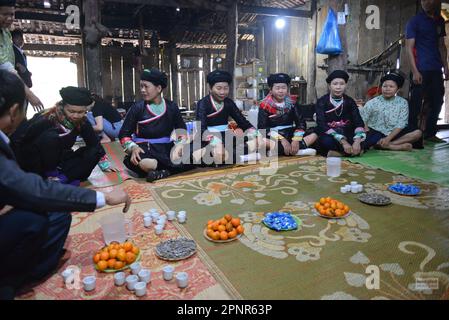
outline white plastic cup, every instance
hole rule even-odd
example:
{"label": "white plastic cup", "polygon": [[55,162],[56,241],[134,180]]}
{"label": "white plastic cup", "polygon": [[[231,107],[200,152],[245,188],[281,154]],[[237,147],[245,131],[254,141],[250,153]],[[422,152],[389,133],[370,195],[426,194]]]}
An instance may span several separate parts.
{"label": "white plastic cup", "polygon": [[158,213],[158,210],[155,208],[151,208],[150,211],[150,213]]}
{"label": "white plastic cup", "polygon": [[163,276],[164,280],[169,281],[173,278],[174,267],[170,265],[163,267]]}
{"label": "white plastic cup", "polygon": [[151,215],[154,222],[157,221],[157,220],[160,216],[161,215],[157,212],[152,212],[152,215]]}
{"label": "white plastic cup", "polygon": [[357,181],[352,181],[351,184],[351,186],[355,186],[359,184],[358,183]]}
{"label": "white plastic cup", "polygon": [[170,221],[174,220],[176,216],[176,212],[174,211],[167,211],[166,216],[167,216],[167,220]]}
{"label": "white plastic cup", "polygon": [[176,278],[177,286],[180,288],[186,288],[188,285],[188,274],[185,272],[179,272],[178,274],[177,272]]}
{"label": "white plastic cup", "polygon": [[142,268],[140,263],[139,262],[135,262],[130,265],[131,271],[133,275],[137,275],[141,270]]}
{"label": "white plastic cup", "polygon": [[96,277],[94,276],[88,276],[84,278],[83,279],[83,286],[85,291],[92,291],[95,289],[96,285]]}
{"label": "white plastic cup", "polygon": [[179,216],[178,214],[178,218],[177,218],[179,223],[185,223],[186,221],[186,216]]}
{"label": "white plastic cup", "polygon": [[178,214],[178,216],[186,216],[186,211],[179,211]]}
{"label": "white plastic cup", "polygon": [[114,282],[116,286],[121,286],[125,284],[126,280],[126,274],[123,272],[119,272],[114,274]]}
{"label": "white plastic cup", "polygon": [[144,227],[148,228],[151,227],[152,223],[152,217],[150,216],[146,216],[148,217],[144,217]]}
{"label": "white plastic cup", "polygon": [[345,194],[348,193],[347,188],[345,187],[341,187],[340,189],[341,193]]}
{"label": "white plastic cup", "polygon": [[151,217],[151,212],[144,212],[143,215],[144,218],[149,217]]}
{"label": "white plastic cup", "polygon": [[330,157],[326,159],[327,171],[327,176],[332,177],[339,177],[341,174],[341,158],[335,157]]}
{"label": "white plastic cup", "polygon": [[126,277],[126,282],[128,290],[133,291],[135,287],[135,285],[138,281],[139,279],[137,275],[130,275]]}
{"label": "white plastic cup", "polygon": [[138,276],[141,282],[143,282],[147,283],[151,282],[151,271],[147,269],[142,269],[138,274]]}
{"label": "white plastic cup", "polygon": [[164,227],[163,225],[159,225],[159,224],[155,226],[155,234],[158,235],[162,234]]}
{"label": "white plastic cup", "polygon": [[359,185],[361,184],[357,185],[358,191],[359,193],[363,192],[364,187],[362,186],[364,185]]}
{"label": "white plastic cup", "polygon": [[135,294],[137,297],[141,297],[145,295],[146,295],[147,290],[146,285],[148,285],[144,282],[136,282],[134,286]]}
{"label": "white plastic cup", "polygon": [[358,187],[357,185],[353,185],[355,186],[351,186],[351,192],[355,194],[358,193],[359,188]]}
{"label": "white plastic cup", "polygon": [[64,270],[61,274],[61,275],[63,278],[65,284],[69,279],[70,276],[74,274],[74,270],[70,268],[68,268]]}
{"label": "white plastic cup", "polygon": [[156,223],[157,225],[161,225],[165,226],[166,220],[166,218],[163,218],[161,217],[157,219]]}

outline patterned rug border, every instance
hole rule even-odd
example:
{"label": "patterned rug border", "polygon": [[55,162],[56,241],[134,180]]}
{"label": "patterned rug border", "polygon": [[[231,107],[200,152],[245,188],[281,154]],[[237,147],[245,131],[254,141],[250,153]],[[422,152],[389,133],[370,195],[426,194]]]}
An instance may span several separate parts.
{"label": "patterned rug border", "polygon": [[[198,255],[201,260],[207,267],[210,272],[214,277],[220,285],[222,285],[226,292],[230,295],[231,299],[236,300],[243,300],[243,298],[240,294],[227,278],[225,275],[218,267],[209,257],[203,249],[199,246],[197,246],[198,250]],[[156,187],[154,185],[150,190],[154,200],[163,211],[167,211],[169,209],[162,200],[153,189]],[[175,222],[172,224],[177,228],[181,235],[189,238],[193,239],[193,237],[182,224]]]}

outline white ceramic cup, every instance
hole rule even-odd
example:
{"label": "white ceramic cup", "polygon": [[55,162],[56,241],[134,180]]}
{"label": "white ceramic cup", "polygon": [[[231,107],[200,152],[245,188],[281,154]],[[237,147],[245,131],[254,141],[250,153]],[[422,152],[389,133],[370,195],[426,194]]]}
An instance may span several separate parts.
{"label": "white ceramic cup", "polygon": [[83,286],[85,291],[93,291],[95,289],[96,283],[96,277],[94,276],[88,276],[84,278],[83,279]]}
{"label": "white ceramic cup", "polygon": [[185,223],[186,221],[186,216],[184,215],[179,215],[179,213],[177,219],[179,223]]}
{"label": "white ceramic cup", "polygon": [[158,235],[162,234],[163,232],[164,227],[163,225],[159,225],[159,224],[155,226],[155,234]]}
{"label": "white ceramic cup", "polygon": [[144,218],[149,217],[151,217],[151,212],[144,212],[143,215]]}
{"label": "white ceramic cup", "polygon": [[141,297],[145,295],[146,295],[147,288],[146,287],[147,284],[144,282],[136,282],[134,286],[135,294],[137,297]]}
{"label": "white ceramic cup", "polygon": [[126,280],[126,274],[123,272],[119,272],[114,274],[114,282],[116,286],[121,286],[125,284]]}
{"label": "white ceramic cup", "polygon": [[141,282],[143,282],[147,283],[151,282],[151,271],[147,269],[142,269],[138,274],[138,276]]}
{"label": "white ceramic cup", "polygon": [[182,215],[180,216],[186,216],[186,211],[183,210],[178,212],[178,216]]}
{"label": "white ceramic cup", "polygon": [[173,278],[174,267],[170,265],[163,267],[163,276],[164,280],[169,281]]}
{"label": "white ceramic cup", "polygon": [[142,268],[140,263],[139,262],[135,262],[130,265],[131,271],[133,275],[137,275],[141,270]]}
{"label": "white ceramic cup", "polygon": [[167,214],[167,220],[170,221],[174,220],[176,216],[176,212],[174,211],[167,211],[166,216]]}
{"label": "white ceramic cup", "polygon": [[186,288],[188,285],[188,274],[185,272],[179,272],[178,274],[177,272],[176,278],[177,286],[180,288]]}
{"label": "white ceramic cup", "polygon": [[355,181],[351,181],[351,186],[355,186],[359,184]]}
{"label": "white ceramic cup", "polygon": [[135,284],[137,283],[139,279],[137,275],[130,275],[126,277],[126,281],[128,290],[133,291],[134,289]]}
{"label": "white ceramic cup", "polygon": [[144,217],[144,225],[147,229],[148,228],[152,225],[152,217],[150,216],[146,216],[148,217]]}
{"label": "white ceramic cup", "polygon": [[364,185],[357,185],[358,191],[359,193],[363,192],[364,187],[362,186]]}
{"label": "white ceramic cup", "polygon": [[355,194],[358,193],[359,188],[358,187],[357,185],[353,185],[355,186],[351,186],[351,192]]}

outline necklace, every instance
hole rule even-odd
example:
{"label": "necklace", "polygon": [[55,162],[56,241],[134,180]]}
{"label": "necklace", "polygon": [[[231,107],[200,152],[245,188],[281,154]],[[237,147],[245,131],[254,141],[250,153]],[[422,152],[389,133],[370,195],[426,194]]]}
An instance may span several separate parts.
{"label": "necklace", "polygon": [[[343,111],[344,99],[343,97],[338,100],[334,99],[331,95],[330,100],[331,104],[335,107],[333,110],[329,111],[330,112],[334,111],[337,116],[337,117],[341,117]],[[340,111],[338,114],[337,110],[340,109]]]}

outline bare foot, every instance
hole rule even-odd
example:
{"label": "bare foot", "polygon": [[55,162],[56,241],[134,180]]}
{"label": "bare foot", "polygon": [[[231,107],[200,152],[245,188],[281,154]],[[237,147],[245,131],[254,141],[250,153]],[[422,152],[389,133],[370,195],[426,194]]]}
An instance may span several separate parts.
{"label": "bare foot", "polygon": [[408,143],[406,143],[399,145],[389,144],[386,148],[386,149],[394,151],[411,151],[413,148],[412,144]]}

